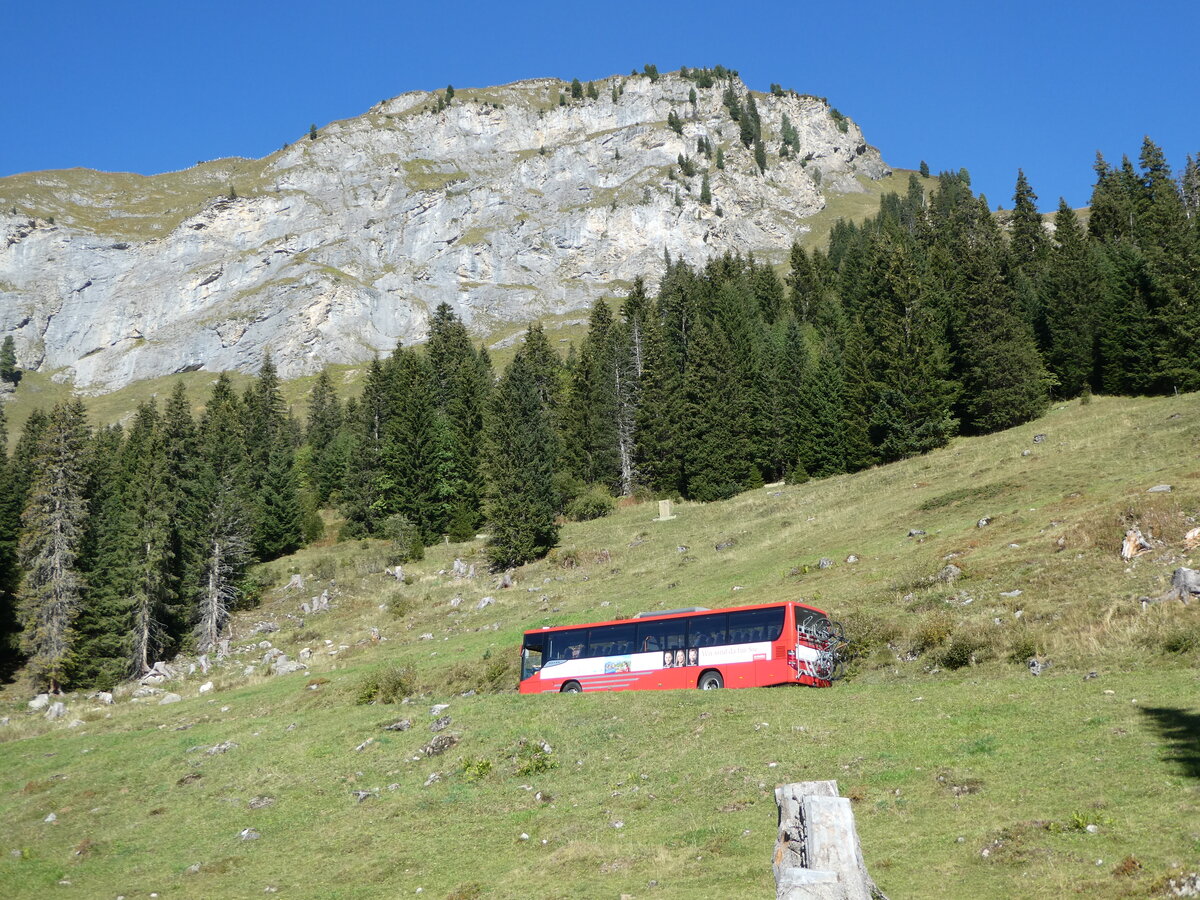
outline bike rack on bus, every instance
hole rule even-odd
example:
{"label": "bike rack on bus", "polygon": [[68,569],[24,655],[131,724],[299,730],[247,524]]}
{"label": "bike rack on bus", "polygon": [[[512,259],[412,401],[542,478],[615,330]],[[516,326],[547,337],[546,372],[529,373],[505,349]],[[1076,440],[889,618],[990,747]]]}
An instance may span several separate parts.
{"label": "bike rack on bus", "polygon": [[811,614],[798,623],[798,630],[814,644],[818,657],[811,665],[813,674],[822,680],[833,681],[840,679],[845,673],[845,663],[849,643],[845,637],[843,625],[818,614]]}

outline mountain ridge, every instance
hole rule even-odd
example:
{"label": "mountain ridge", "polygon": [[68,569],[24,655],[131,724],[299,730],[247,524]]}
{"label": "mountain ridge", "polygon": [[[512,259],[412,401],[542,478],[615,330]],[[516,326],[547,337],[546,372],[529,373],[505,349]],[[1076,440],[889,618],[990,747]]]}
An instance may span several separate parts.
{"label": "mountain ridge", "polygon": [[[327,363],[351,363],[423,336],[429,312],[445,301],[479,334],[501,324],[584,309],[598,297],[622,293],[638,275],[652,275],[664,251],[695,265],[727,251],[778,257],[834,192],[862,192],[859,178],[884,178],[890,171],[856,125],[819,98],[791,93],[750,93],[735,76],[698,89],[695,81],[671,72],[657,77],[619,76],[595,82],[594,96],[573,99],[566,81],[536,79],[490,88],[404,93],[259,160],[231,158],[156,176],[65,170],[0,178],[0,334],[15,335],[19,362],[94,394],[181,370],[252,370],[269,348],[286,378],[306,374]],[[759,110],[767,171],[761,172],[723,101],[726,87]],[[784,114],[796,134],[790,155],[780,157]],[[723,170],[698,148],[706,142],[727,156]],[[700,201],[705,174],[711,182],[711,204]]]}

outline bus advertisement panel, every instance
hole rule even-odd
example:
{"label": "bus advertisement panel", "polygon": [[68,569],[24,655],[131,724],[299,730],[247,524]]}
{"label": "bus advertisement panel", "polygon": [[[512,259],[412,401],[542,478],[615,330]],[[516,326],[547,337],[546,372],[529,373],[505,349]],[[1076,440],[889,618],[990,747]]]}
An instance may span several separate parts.
{"label": "bus advertisement panel", "polygon": [[820,610],[798,603],[777,603],[718,610],[692,609],[645,614],[624,620],[526,631],[522,649],[521,693],[570,692],[606,690],[744,687],[792,684],[826,687],[837,677],[845,642],[839,627]]}

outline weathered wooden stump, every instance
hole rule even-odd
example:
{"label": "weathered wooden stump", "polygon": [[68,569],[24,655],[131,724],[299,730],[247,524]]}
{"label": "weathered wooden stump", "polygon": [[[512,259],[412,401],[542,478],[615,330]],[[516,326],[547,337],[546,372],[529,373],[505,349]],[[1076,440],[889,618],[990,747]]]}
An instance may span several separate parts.
{"label": "weathered wooden stump", "polygon": [[839,796],[836,780],[785,784],[776,788],[776,798],[779,809],[779,828],[773,861],[778,900],[888,900],[868,875],[855,825],[850,800]]}

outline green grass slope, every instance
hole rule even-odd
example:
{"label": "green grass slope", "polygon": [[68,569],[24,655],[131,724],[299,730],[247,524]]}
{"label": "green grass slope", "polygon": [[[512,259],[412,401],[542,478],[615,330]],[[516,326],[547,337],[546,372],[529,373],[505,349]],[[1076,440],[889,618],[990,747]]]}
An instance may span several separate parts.
{"label": "green grass slope", "polygon": [[[1168,877],[1200,867],[1200,603],[1140,606],[1138,597],[1160,595],[1173,568],[1193,562],[1183,538],[1200,510],[1200,395],[1147,400],[1100,399],[1056,408],[1034,424],[856,475],[751,492],[717,505],[681,504],[675,521],[656,522],[652,504],[626,506],[602,521],[568,525],[553,557],[517,571],[515,586],[501,591],[491,576],[455,579],[454,557],[483,568],[479,543],[435,547],[399,581],[385,571],[390,549],[379,541],[315,546],[265,569],[270,588],[261,607],[238,614],[231,658],[209,675],[216,689],[200,695],[200,674],[168,683],[182,702],[131,701],[125,686],[112,707],[74,695],[58,723],[29,712],[16,685],[0,701],[0,818],[0,893],[7,897],[250,897],[273,891],[293,897],[544,897],[726,898],[771,896],[776,783],[833,777],[853,802],[868,869],[891,897],[1161,897]],[[526,628],[688,605],[721,606],[786,598],[813,601],[846,623],[859,651],[850,678],[825,691],[804,689],[523,696],[513,693],[515,646]],[[294,658],[313,650],[307,674],[265,675],[262,639]],[[1117,556],[1122,533],[1134,523],[1153,540],[1155,550],[1126,564]],[[332,610],[305,616],[298,605],[328,589]],[[1036,679],[1023,664],[1032,652],[1054,663]],[[952,584],[930,579],[950,561],[963,571]],[[437,733],[431,706],[442,702],[451,721]],[[438,734],[457,739],[444,753],[427,753]],[[304,591],[285,589],[292,571],[305,577]],[[1145,493],[1160,482],[1174,486],[1170,494]],[[403,718],[409,730],[383,730]],[[266,621],[280,630],[253,634]]]}

